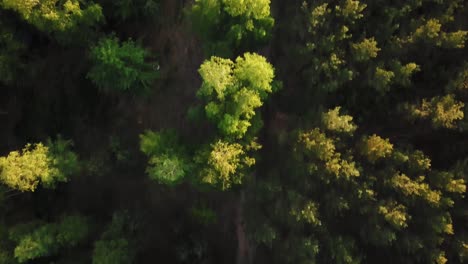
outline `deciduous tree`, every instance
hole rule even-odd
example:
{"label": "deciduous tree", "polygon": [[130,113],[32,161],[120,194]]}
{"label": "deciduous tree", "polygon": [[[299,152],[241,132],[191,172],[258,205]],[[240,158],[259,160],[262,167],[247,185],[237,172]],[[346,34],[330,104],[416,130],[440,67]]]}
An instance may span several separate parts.
{"label": "deciduous tree", "polygon": [[102,38],[91,50],[90,54],[90,58],[92,62],[92,67],[87,76],[99,89],[108,90],[137,92],[148,92],[152,83],[157,78],[157,71],[153,65],[147,61],[149,57],[149,52],[138,44],[131,40],[121,42],[114,36]]}

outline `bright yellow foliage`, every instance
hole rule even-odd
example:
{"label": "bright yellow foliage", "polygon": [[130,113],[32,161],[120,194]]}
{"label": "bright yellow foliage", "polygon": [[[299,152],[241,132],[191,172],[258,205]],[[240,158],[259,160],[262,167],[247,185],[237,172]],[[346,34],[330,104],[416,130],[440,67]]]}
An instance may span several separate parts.
{"label": "bright yellow foliage", "polygon": [[49,141],[47,146],[41,143],[34,144],[28,144],[20,151],[12,151],[5,157],[0,157],[0,181],[9,187],[21,191],[34,191],[40,182],[46,188],[53,188],[57,182],[67,182],[68,176],[78,170],[78,163],[76,154],[69,150],[71,142],[60,138],[54,142]]}
{"label": "bright yellow foliage", "polygon": [[83,1],[73,0],[60,1],[58,0],[3,0],[2,4],[6,9],[10,9],[15,11],[21,15],[23,19],[35,26],[39,29],[48,32],[61,31],[65,31],[77,26],[79,24],[86,24],[90,25],[100,21],[103,17],[101,7],[96,4],[92,4],[82,9],[79,3]]}
{"label": "bright yellow foliage", "polygon": [[373,163],[378,160],[382,158],[389,157],[392,153],[393,149],[393,145],[390,143],[388,139],[384,139],[374,134],[375,135],[373,135],[369,137],[364,137],[364,138],[361,145],[361,153],[365,156],[366,156],[369,161]]}
{"label": "bright yellow foliage", "polygon": [[28,143],[22,151],[11,151],[7,157],[0,157],[0,180],[9,187],[22,191],[34,191],[41,180],[49,181],[52,176],[57,174],[56,169],[50,166],[52,161],[49,156],[48,148],[41,143],[33,145],[29,144]]}

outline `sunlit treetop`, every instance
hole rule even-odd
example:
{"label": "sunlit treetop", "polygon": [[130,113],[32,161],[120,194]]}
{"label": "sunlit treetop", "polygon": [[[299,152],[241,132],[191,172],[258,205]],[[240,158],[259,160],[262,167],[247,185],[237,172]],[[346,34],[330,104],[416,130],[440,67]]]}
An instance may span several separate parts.
{"label": "sunlit treetop", "polygon": [[433,128],[445,128],[452,129],[457,128],[457,122],[464,118],[464,111],[465,104],[462,102],[457,100],[453,94],[449,94],[443,97],[439,96],[434,97],[429,100],[425,99],[422,100],[421,104],[417,105],[411,105],[408,107],[410,116],[413,119],[428,119],[431,121]]}
{"label": "sunlit treetop", "polygon": [[259,55],[250,53],[245,53],[243,57],[238,57],[234,63],[230,60],[217,57],[213,57],[201,65],[199,72],[203,81],[202,85],[198,92],[198,96],[206,100],[205,112],[208,118],[217,123],[221,133],[227,136],[233,136],[239,138],[243,137],[251,125],[251,120],[256,114],[255,110],[261,106],[263,102],[272,91],[272,83],[274,76],[274,70],[271,64],[267,62],[265,58]]}
{"label": "sunlit treetop", "polygon": [[363,155],[371,162],[373,163],[380,159],[388,157],[392,154],[393,149],[393,145],[389,141],[388,139],[384,139],[374,134],[375,135],[369,136],[365,136],[362,140],[360,146],[362,156]]}
{"label": "sunlit treetop", "polygon": [[340,115],[340,111],[341,107],[337,107],[327,112],[322,114],[322,122],[327,130],[352,134],[357,128],[357,127],[353,122],[353,117],[348,115]]}
{"label": "sunlit treetop", "polygon": [[51,33],[52,32],[58,32],[70,30],[82,26],[91,26],[99,22],[103,19],[102,10],[98,4],[89,3],[83,5],[84,1],[72,0],[68,0],[64,1],[60,0],[3,0],[2,5],[4,8],[13,10],[19,13],[20,16],[29,23],[37,27],[39,30]]}
{"label": "sunlit treetop", "polygon": [[48,146],[41,143],[33,144],[28,144],[20,151],[12,151],[5,157],[0,157],[0,181],[9,187],[21,191],[34,191],[40,183],[47,188],[53,188],[59,182],[64,182],[68,181],[70,175],[76,172],[78,168],[78,162],[76,154],[70,151],[71,142],[59,139],[55,142],[49,141]]}
{"label": "sunlit treetop", "polygon": [[267,18],[270,14],[270,0],[222,0],[225,6],[224,10],[234,17],[239,16],[251,17],[257,19]]}
{"label": "sunlit treetop", "polygon": [[308,171],[315,172],[324,171],[338,178],[343,177],[347,179],[360,176],[360,173],[355,163],[352,159],[352,157],[344,157],[337,149],[336,142],[333,138],[329,137],[319,129],[316,128],[309,131],[300,133],[298,139],[298,145],[296,150],[304,155],[311,163]]}
{"label": "sunlit treetop", "polygon": [[261,146],[254,142],[246,146],[236,143],[231,143],[219,140],[207,148],[199,152],[195,158],[195,162],[201,166],[200,177],[201,182],[217,187],[223,190],[228,189],[235,185],[241,184],[246,173],[246,169],[254,165],[256,160],[248,155],[250,151],[254,151],[259,149]]}

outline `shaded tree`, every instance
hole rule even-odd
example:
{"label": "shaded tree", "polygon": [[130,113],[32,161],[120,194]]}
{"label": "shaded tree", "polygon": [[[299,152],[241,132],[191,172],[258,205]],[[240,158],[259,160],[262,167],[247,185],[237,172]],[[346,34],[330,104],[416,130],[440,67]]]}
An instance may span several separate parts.
{"label": "shaded tree", "polygon": [[245,52],[251,49],[260,43],[264,43],[269,38],[271,30],[274,24],[274,20],[271,16],[270,11],[270,0],[249,0],[245,1],[233,0],[196,0],[189,12],[189,16],[196,31],[198,32],[205,42],[206,53],[210,55],[227,56],[231,55],[233,51]]}
{"label": "shaded tree", "polygon": [[149,57],[149,52],[136,43],[131,40],[126,41],[121,43],[115,36],[103,37],[95,46],[91,48],[90,57],[92,63],[92,67],[87,76],[98,88],[105,90],[127,91],[139,93],[144,92],[149,92],[150,86],[157,76],[157,72],[153,64],[146,61]]}

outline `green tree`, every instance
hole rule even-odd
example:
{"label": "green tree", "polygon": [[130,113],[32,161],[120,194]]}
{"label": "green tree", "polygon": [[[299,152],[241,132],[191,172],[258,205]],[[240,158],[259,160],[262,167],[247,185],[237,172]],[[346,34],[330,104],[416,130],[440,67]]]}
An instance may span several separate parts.
{"label": "green tree", "polygon": [[54,223],[43,224],[36,227],[32,226],[23,226],[19,228],[13,228],[10,234],[10,238],[17,243],[17,245],[14,250],[14,255],[18,262],[21,263],[47,256],[52,256],[58,254],[61,249],[73,247],[84,241],[87,237],[89,232],[88,228],[87,219],[81,216],[70,215],[72,216],[63,216],[60,222]]}
{"label": "green tree", "polygon": [[134,253],[131,246],[131,242],[129,241],[127,231],[132,231],[128,229],[132,222],[127,213],[123,212],[117,212],[113,214],[112,220],[108,225],[103,233],[102,232],[101,238],[94,243],[94,248],[92,258],[92,264],[128,264],[133,263]]}
{"label": "green tree", "polygon": [[149,158],[148,166],[146,170],[151,179],[165,184],[172,185],[180,183],[190,171],[192,167],[191,161],[187,157],[187,152],[180,143],[174,131],[168,131],[157,132],[147,131],[145,133],[140,135],[140,148],[142,152],[146,154]]}
{"label": "green tree", "polygon": [[464,118],[464,113],[463,109],[465,105],[464,103],[456,100],[453,95],[450,94],[443,97],[437,96],[429,100],[423,99],[422,102],[419,106],[411,105],[409,108],[411,114],[410,118],[415,119],[430,119],[431,123],[434,128],[447,128],[452,129],[457,127],[456,122]]}
{"label": "green tree", "polygon": [[196,0],[189,13],[192,22],[195,29],[200,35],[205,42],[206,52],[210,55],[229,56],[232,50],[248,51],[258,43],[263,43],[269,38],[270,32],[274,24],[274,20],[271,16],[270,11],[270,0],[248,0],[244,1],[238,0]]}
{"label": "green tree", "polygon": [[91,50],[90,55],[92,66],[87,76],[97,87],[104,90],[127,91],[138,93],[145,92],[149,92],[152,82],[156,79],[158,75],[156,70],[151,63],[147,62],[149,56],[149,52],[133,41],[129,40],[121,43],[115,36],[103,37]]}
{"label": "green tree", "polygon": [[132,263],[130,258],[127,253],[128,249],[128,241],[125,239],[117,239],[113,240],[100,240],[96,242],[93,255],[93,264],[125,264]]}

